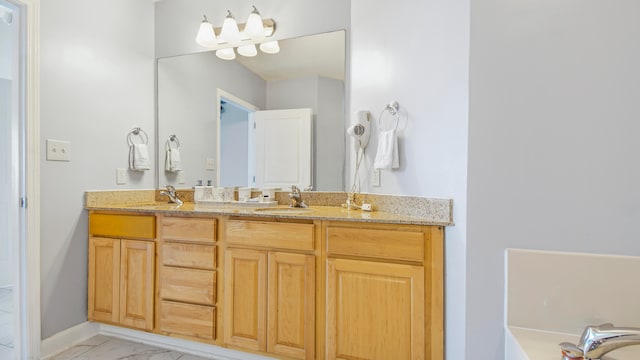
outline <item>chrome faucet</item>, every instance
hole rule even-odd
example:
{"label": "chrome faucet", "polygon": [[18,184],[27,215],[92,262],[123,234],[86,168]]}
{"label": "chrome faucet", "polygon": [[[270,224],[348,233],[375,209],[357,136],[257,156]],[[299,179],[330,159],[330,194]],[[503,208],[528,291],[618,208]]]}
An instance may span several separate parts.
{"label": "chrome faucet", "polygon": [[164,195],[169,197],[169,203],[176,203],[177,205],[181,205],[184,203],[183,202],[178,196],[175,189],[172,185],[166,185],[166,191],[160,191],[160,195]]}
{"label": "chrome faucet", "polygon": [[305,204],[301,197],[301,193],[299,188],[297,186],[293,185],[291,187],[291,191],[288,195],[290,200],[290,207],[292,207],[307,208],[308,206],[309,205]]}
{"label": "chrome faucet", "polygon": [[560,346],[563,353],[563,360],[577,359],[592,360],[596,360],[600,359],[606,354],[619,348],[634,345],[640,345],[640,328],[622,327],[615,327],[613,324],[608,323],[595,326],[587,326],[581,336],[579,344],[575,345],[570,343],[561,343]]}

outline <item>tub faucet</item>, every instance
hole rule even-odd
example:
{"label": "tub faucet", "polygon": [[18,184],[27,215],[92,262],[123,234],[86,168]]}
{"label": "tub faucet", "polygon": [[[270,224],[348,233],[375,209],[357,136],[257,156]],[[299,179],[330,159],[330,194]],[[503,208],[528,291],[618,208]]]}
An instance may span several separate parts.
{"label": "tub faucet", "polygon": [[180,200],[178,196],[175,189],[172,185],[166,185],[166,191],[160,191],[160,195],[164,195],[169,197],[169,203],[175,203],[178,205],[182,205],[183,203],[181,199]]}
{"label": "tub faucet", "polygon": [[297,186],[293,185],[291,187],[291,191],[288,195],[290,200],[290,207],[292,207],[307,208],[308,206],[309,205],[305,204],[301,197],[301,193],[299,188]]}
{"label": "tub faucet", "polygon": [[606,354],[619,348],[634,345],[640,345],[640,328],[622,327],[615,327],[613,324],[608,323],[595,326],[587,326],[581,336],[578,346],[570,343],[561,343],[560,346],[563,352],[563,360],[577,359],[594,360],[600,359]]}

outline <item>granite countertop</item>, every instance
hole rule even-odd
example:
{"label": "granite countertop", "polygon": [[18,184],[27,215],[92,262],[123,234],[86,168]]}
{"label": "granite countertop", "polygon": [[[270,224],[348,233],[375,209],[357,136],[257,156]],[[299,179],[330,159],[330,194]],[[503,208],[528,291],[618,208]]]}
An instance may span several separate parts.
{"label": "granite countertop", "polygon": [[373,194],[357,194],[356,204],[366,202],[372,204],[374,211],[348,210],[341,206],[348,196],[343,192],[303,192],[303,198],[310,208],[291,208],[287,205],[288,199],[286,192],[276,192],[277,205],[242,203],[236,201],[232,203],[199,203],[193,201],[193,192],[188,189],[178,191],[180,198],[186,202],[182,205],[167,203],[166,198],[160,195],[158,190],[106,190],[85,192],[84,205],[87,210],[106,211],[121,211],[152,214],[159,213],[177,215],[203,215],[203,214],[268,218],[277,218],[344,221],[380,223],[448,226],[453,226],[452,199]]}
{"label": "granite countertop", "polygon": [[307,208],[291,208],[285,205],[280,205],[272,207],[254,207],[243,205],[222,204],[218,205],[203,205],[191,202],[186,202],[182,205],[172,204],[164,202],[154,202],[152,203],[124,204],[118,204],[91,206],[85,207],[89,210],[114,211],[124,211],[138,213],[161,213],[175,215],[207,214],[272,218],[306,219],[317,220],[332,220],[379,223],[447,226],[452,223],[423,218],[379,211],[350,210],[336,206],[311,206]]}

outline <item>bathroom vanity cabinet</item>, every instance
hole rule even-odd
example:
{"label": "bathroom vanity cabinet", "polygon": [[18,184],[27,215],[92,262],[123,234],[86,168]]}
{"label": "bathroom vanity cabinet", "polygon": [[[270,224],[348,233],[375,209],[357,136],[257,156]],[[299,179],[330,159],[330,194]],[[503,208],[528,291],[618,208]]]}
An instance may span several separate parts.
{"label": "bathroom vanity cabinet", "polygon": [[158,215],[158,236],[159,240],[158,255],[158,292],[157,317],[158,321],[157,332],[164,335],[183,337],[194,340],[209,342],[215,341],[216,327],[217,283],[217,219],[211,218],[183,217],[173,217]]}
{"label": "bathroom vanity cabinet", "polygon": [[[284,359],[443,359],[443,226],[328,220],[313,217],[239,216],[228,214],[172,214],[168,211],[143,214],[118,214],[120,222],[139,222],[130,228],[140,229],[139,220],[146,219],[155,225],[143,233],[109,232],[90,225],[89,311],[91,320],[116,324]],[[144,326],[127,322],[126,301],[121,300],[132,278],[149,293],[138,293],[145,301],[134,308],[147,310],[151,305],[155,313],[140,315],[146,322]],[[144,257],[135,252],[137,261],[123,260],[133,243]],[[90,224],[103,222],[103,211],[90,211]],[[138,276],[130,278],[119,276],[137,270]],[[121,289],[117,303],[111,289]],[[125,313],[118,313],[116,302]]]}
{"label": "bathroom vanity cabinet", "polygon": [[324,226],[327,285],[326,290],[326,359],[442,359],[443,326],[441,289],[442,283],[442,233],[438,227],[399,225],[358,224],[339,222],[326,222]]}
{"label": "bathroom vanity cabinet", "polygon": [[316,262],[315,225],[311,222],[293,223],[230,219],[225,224],[225,239],[226,243],[224,287],[225,296],[224,317],[224,344],[230,346],[298,359],[314,359],[315,332],[315,284]]}
{"label": "bathroom vanity cabinet", "polygon": [[155,237],[156,229],[154,216],[104,213],[90,215],[89,228],[88,292],[88,320],[110,323],[148,331],[153,330],[155,262]]}

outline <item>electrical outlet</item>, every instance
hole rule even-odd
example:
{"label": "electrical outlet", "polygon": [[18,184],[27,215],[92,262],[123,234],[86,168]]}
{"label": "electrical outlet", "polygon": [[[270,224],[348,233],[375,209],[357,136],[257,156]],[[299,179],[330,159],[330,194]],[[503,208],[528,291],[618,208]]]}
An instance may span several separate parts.
{"label": "electrical outlet", "polygon": [[183,171],[179,171],[177,174],[177,180],[179,184],[184,184],[185,182],[185,173]]}
{"label": "electrical outlet", "polygon": [[206,161],[205,170],[215,170],[215,159],[211,158],[206,158]]}
{"label": "electrical outlet", "polygon": [[372,187],[380,187],[380,170],[378,169],[374,169],[371,175],[370,182],[370,183]]}
{"label": "electrical outlet", "polygon": [[70,161],[70,153],[71,149],[70,146],[70,142],[66,141],[47,139],[46,142],[46,159],[50,161]]}
{"label": "electrical outlet", "polygon": [[126,169],[124,168],[117,168],[116,173],[116,183],[117,185],[121,185],[126,184]]}

